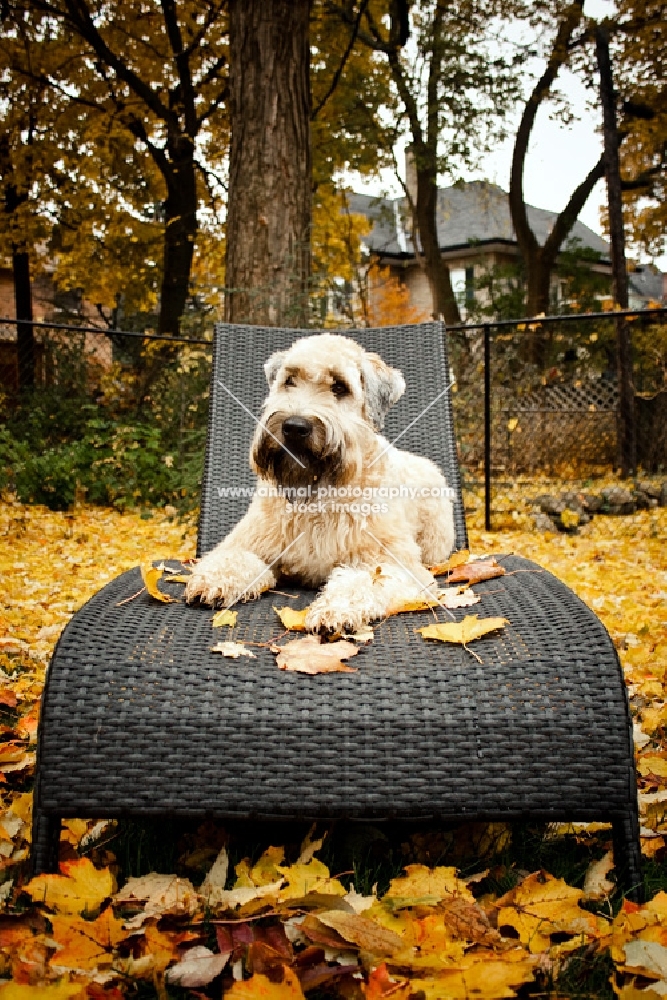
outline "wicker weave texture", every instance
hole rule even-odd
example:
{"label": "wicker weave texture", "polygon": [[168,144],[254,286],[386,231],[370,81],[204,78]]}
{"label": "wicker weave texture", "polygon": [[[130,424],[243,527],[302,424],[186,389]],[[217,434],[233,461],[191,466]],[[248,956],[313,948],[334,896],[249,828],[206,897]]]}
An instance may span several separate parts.
{"label": "wicker weave texture", "polygon": [[[137,570],[110,583],[77,614],[62,636],[48,677],[40,744],[40,808],[55,815],[107,815],[160,813],[279,817],[467,817],[533,815],[577,819],[607,818],[627,812],[635,794],[626,702],[617,657],[607,634],[595,616],[556,578],[520,557],[504,557],[509,575],[478,586],[482,614],[507,616],[511,625],[473,645],[482,663],[461,647],[426,642],[414,629],[433,620],[431,613],[402,615],[386,621],[353,661],[358,673],[310,676],[281,672],[268,648],[253,647],[258,659],[229,660],[209,651],[221,633],[212,629],[210,610],[177,604],[159,605],[145,595],[118,607],[141,587]],[[271,595],[240,607],[235,640],[265,643],[282,629],[271,605],[304,606],[313,595],[305,591],[293,602]],[[182,586],[166,585],[176,596]]]}
{"label": "wicker weave texture", "polygon": [[[268,391],[263,364],[274,351],[286,349],[299,337],[327,331],[312,331],[220,324],[216,328],[208,437],[199,529],[198,554],[203,554],[215,546],[243,516],[250,502],[246,497],[219,496],[219,488],[251,488],[256,481],[248,466],[248,451],[262,405]],[[449,366],[444,329],[441,323],[428,323],[409,327],[341,331],[356,340],[367,350],[377,352],[386,362],[402,371],[406,381],[406,393],[388,413],[384,433],[390,442],[397,438],[397,447],[428,457],[441,468],[456,496],[454,505],[458,548],[466,548],[467,540],[454,433],[449,384]]]}

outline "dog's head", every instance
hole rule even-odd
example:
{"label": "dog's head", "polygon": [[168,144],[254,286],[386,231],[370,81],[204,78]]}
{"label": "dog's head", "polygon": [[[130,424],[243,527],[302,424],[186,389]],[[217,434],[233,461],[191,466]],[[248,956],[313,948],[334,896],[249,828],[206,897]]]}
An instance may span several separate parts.
{"label": "dog's head", "polygon": [[304,486],[315,482],[334,485],[350,482],[377,448],[377,433],[382,429],[386,412],[403,395],[405,383],[400,371],[391,368],[376,354],[366,352],[353,340],[339,335],[323,334],[299,339],[286,351],[278,352],[270,357],[265,366],[269,392],[252,444],[250,458],[253,469],[264,478],[286,487]]}

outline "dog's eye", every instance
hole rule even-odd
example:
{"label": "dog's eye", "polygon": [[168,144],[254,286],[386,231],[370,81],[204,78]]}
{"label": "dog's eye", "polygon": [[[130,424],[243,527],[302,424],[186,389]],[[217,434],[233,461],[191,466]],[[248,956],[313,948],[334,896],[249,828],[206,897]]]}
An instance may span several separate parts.
{"label": "dog's eye", "polygon": [[334,395],[340,398],[349,394],[350,390],[346,383],[340,380],[335,380],[331,386],[331,390]]}
{"label": "dog's eye", "polygon": [[294,387],[296,383],[295,382],[294,378],[290,375],[285,379],[284,383],[284,387]]}

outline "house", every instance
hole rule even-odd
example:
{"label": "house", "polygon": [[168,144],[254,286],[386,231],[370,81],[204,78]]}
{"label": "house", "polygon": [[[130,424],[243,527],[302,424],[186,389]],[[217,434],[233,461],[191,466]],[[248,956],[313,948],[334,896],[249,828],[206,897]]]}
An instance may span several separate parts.
{"label": "house", "polygon": [[[99,317],[92,305],[82,300],[78,292],[61,292],[55,286],[51,276],[50,269],[46,267],[37,273],[32,280],[32,297],[33,319],[35,324],[52,323],[57,326],[51,329],[40,326],[34,326],[36,377],[38,383],[48,382],[52,376],[53,366],[48,356],[60,347],[72,346],[71,334],[57,329],[58,325],[65,324],[99,326]],[[18,365],[16,325],[4,320],[16,320],[13,273],[9,262],[0,262],[0,321],[0,371],[0,393],[12,395],[18,390]],[[108,368],[112,362],[112,344],[102,330],[100,334],[88,332],[83,335],[82,347],[92,372]]]}
{"label": "house", "polygon": [[[511,219],[508,194],[498,185],[485,181],[473,181],[439,189],[437,204],[437,228],[442,257],[449,267],[453,287],[464,321],[467,313],[466,306],[475,295],[475,282],[483,273],[497,266],[519,263],[520,254]],[[409,290],[411,306],[416,307],[423,319],[429,318],[432,311],[430,291],[426,275],[416,260],[406,197],[391,199],[352,193],[348,198],[350,212],[365,215],[373,226],[363,241],[368,254],[402,281]],[[652,266],[639,266],[630,273],[631,306],[638,308],[649,301],[664,300],[663,276]],[[591,270],[612,279],[609,244],[582,222],[576,221],[568,239],[600,256],[590,264]],[[539,242],[544,244],[557,213],[527,205],[528,219]],[[553,277],[555,296],[562,296],[559,278]]]}

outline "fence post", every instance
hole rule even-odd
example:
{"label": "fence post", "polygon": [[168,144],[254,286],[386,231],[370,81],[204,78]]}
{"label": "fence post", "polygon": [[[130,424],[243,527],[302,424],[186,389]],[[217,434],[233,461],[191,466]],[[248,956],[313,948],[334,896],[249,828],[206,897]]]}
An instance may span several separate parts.
{"label": "fence post", "polygon": [[491,518],[491,381],[490,338],[490,326],[486,323],[483,328],[484,338],[484,471],[485,493],[485,530],[492,531]]}

